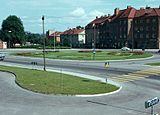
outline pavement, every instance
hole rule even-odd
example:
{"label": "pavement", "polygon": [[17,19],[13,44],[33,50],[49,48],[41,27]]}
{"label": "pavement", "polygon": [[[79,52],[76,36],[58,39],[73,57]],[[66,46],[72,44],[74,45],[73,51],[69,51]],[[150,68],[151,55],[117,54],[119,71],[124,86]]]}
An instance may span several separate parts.
{"label": "pavement", "polygon": [[[63,95],[48,95],[40,94],[25,90],[15,85],[14,76],[11,74],[0,72],[0,114],[5,115],[91,115],[89,114],[96,115],[104,115],[108,114],[113,115],[150,115],[150,108],[145,110],[144,102],[152,98],[156,97],[160,98],[160,82],[159,69],[143,65],[147,62],[155,62],[160,60],[159,55],[156,55],[154,58],[145,60],[128,61],[120,62],[112,62],[109,71],[115,72],[120,71],[116,73],[118,74],[122,72],[123,77],[117,76],[117,78],[110,78],[116,82],[123,87],[119,92],[114,94],[110,95],[91,97],[61,96]],[[74,73],[78,72],[80,74],[86,73],[92,76],[97,76],[101,79],[105,81],[104,74],[102,74],[103,70],[104,63],[96,62],[98,63],[80,63],[74,62],[76,63],[71,64],[71,62],[64,62],[64,63],[56,61],[50,61],[47,63],[53,63],[53,65],[46,68],[49,69],[58,71],[60,70],[64,71],[69,70],[69,72]],[[19,63],[3,62],[3,64],[11,64],[12,66],[16,64],[18,65],[29,66],[34,69],[35,68],[39,68],[25,63]],[[154,113],[160,113],[160,103],[154,106]],[[60,63],[64,66],[58,66],[59,68],[55,68],[54,64],[58,65]],[[132,75],[136,72],[142,73],[139,75]],[[124,75],[126,71],[129,71],[127,76]],[[60,68],[62,67],[66,67],[66,68],[70,67],[70,69]],[[141,74],[144,74],[141,79],[140,76]],[[77,65],[79,68],[74,70]],[[92,68],[91,70],[88,68]]]}

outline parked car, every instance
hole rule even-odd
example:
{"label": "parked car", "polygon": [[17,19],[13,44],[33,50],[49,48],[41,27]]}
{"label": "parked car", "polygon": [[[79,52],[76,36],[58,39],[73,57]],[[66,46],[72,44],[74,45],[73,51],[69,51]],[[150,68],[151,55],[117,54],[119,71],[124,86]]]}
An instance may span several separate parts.
{"label": "parked car", "polygon": [[122,47],[121,50],[124,51],[130,51],[130,48],[126,47]]}
{"label": "parked car", "polygon": [[3,61],[5,57],[5,54],[0,53],[0,61]]}
{"label": "parked car", "polygon": [[160,53],[160,50],[158,50],[158,53]]}

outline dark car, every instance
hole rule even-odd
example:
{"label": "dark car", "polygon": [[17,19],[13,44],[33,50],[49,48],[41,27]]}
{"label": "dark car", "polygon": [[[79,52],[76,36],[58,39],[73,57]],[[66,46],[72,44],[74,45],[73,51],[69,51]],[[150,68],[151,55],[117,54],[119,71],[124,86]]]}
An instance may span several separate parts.
{"label": "dark car", "polygon": [[1,53],[0,54],[0,61],[3,61],[5,57],[5,55]]}

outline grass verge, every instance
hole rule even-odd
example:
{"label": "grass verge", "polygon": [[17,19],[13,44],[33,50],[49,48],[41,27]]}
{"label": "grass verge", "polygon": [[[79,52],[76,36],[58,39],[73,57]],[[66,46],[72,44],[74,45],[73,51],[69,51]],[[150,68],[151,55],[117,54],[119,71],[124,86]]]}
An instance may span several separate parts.
{"label": "grass verge", "polygon": [[146,65],[156,66],[160,66],[160,62],[155,62],[157,63],[147,63]]}
{"label": "grass verge", "polygon": [[[96,52],[95,56],[95,60],[118,60],[131,59],[144,58],[151,57],[152,55],[152,54],[140,52],[141,53],[133,52]],[[55,59],[59,59],[76,60],[93,60],[93,53],[91,52],[78,52],[63,51],[59,52],[46,52],[46,58]],[[42,52],[31,52],[33,53],[27,52],[29,53],[18,53],[14,55],[22,56],[37,57],[43,57],[43,56]]]}
{"label": "grass verge", "polygon": [[106,93],[114,91],[118,89],[120,89],[119,88],[113,85],[104,83],[97,81],[87,79],[73,76],[68,75],[59,73],[42,71],[38,70],[25,69],[21,68],[14,67],[0,66],[0,71],[6,71],[6,70],[15,74],[16,76],[16,83],[23,88],[30,90],[34,92],[42,93],[47,94],[59,94],[70,95],[74,95],[79,94],[77,95],[84,94],[95,94]]}

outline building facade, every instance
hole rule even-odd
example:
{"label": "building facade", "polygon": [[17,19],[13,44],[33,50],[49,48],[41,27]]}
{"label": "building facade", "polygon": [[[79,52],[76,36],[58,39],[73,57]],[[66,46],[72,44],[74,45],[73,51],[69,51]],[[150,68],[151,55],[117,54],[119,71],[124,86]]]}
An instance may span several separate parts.
{"label": "building facade", "polygon": [[98,17],[90,23],[85,27],[86,31],[86,47],[89,48],[93,48],[94,45],[95,47],[96,48],[121,48],[125,46],[132,48],[143,48],[141,49],[150,48],[160,48],[160,8],[152,8],[148,7],[137,10],[131,6],[127,6],[127,8],[122,10],[118,8],[114,9],[114,13],[111,17],[111,15]]}
{"label": "building facade", "polygon": [[73,48],[80,48],[84,47],[85,41],[85,31],[86,30],[82,29],[72,28],[74,29],[70,29],[65,31],[60,35],[61,43],[63,46],[67,46]]}
{"label": "building facade", "polygon": [[6,49],[7,47],[7,42],[3,42],[0,38],[0,49]]}

